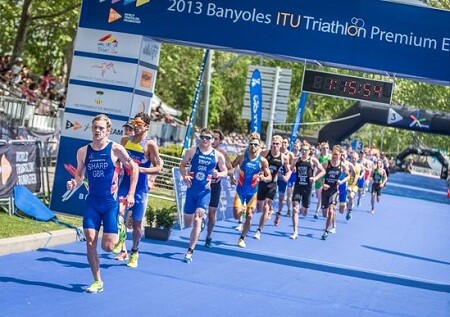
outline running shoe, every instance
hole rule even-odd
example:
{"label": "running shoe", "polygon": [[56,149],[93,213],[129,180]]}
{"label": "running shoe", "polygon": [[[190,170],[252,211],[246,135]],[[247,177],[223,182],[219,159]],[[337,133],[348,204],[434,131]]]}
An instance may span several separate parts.
{"label": "running shoe", "polygon": [[298,238],[298,234],[299,233],[295,232],[291,235],[290,236],[289,238],[294,240]]}
{"label": "running shoe", "polygon": [[243,223],[238,223],[238,224],[235,229],[238,231],[242,232],[243,228]]}
{"label": "running shoe", "polygon": [[352,212],[350,211],[348,211],[346,216],[346,220],[350,220],[352,217]]}
{"label": "running shoe", "polygon": [[314,214],[314,219],[319,219],[319,216],[317,212]]}
{"label": "running shoe", "polygon": [[262,239],[261,238],[261,230],[258,229],[254,235],[254,238],[258,240]]}
{"label": "running shoe", "polygon": [[275,217],[274,224],[275,226],[279,226],[281,222],[280,216],[281,214],[277,212]]}
{"label": "running shoe", "polygon": [[332,227],[329,231],[329,233],[331,233],[335,234],[337,232],[337,228],[336,227]]}
{"label": "running shoe", "polygon": [[371,212],[372,214],[375,213],[374,207],[372,207]]}
{"label": "running shoe", "polygon": [[188,263],[192,263],[193,261],[193,253],[189,252],[186,252],[185,257],[184,256],[183,262]]}
{"label": "running shoe", "polygon": [[86,287],[86,292],[91,293],[99,293],[103,291],[103,282],[99,281],[94,281],[87,289]]}
{"label": "running shoe", "polygon": [[287,217],[291,217],[291,212],[292,211],[288,210],[285,216]]}
{"label": "running shoe", "polygon": [[136,268],[138,267],[138,263],[139,253],[137,252],[132,252],[130,255],[127,265],[127,266],[132,268]]}
{"label": "running shoe", "polygon": [[118,241],[112,252],[116,254],[120,253],[122,250],[123,243],[125,242],[127,235],[127,230],[125,224],[124,225],[123,221],[119,220],[118,225]]}
{"label": "running shoe", "polygon": [[126,251],[122,251],[113,259],[119,260],[117,261],[121,261],[128,260],[129,259],[128,252]]}
{"label": "running shoe", "polygon": [[326,231],[325,231],[321,238],[321,239],[325,241],[326,239],[327,241],[328,236],[328,232]]}
{"label": "running shoe", "polygon": [[207,238],[205,241],[205,247],[211,248],[212,246],[212,238]]}
{"label": "running shoe", "polygon": [[246,248],[246,244],[244,240],[245,239],[240,238],[238,241],[238,246],[242,248]]}

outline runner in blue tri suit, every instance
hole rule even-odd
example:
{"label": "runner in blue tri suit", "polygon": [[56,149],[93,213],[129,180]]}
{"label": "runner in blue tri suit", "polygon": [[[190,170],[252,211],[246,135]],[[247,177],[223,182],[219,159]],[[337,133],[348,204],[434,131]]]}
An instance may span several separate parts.
{"label": "runner in blue tri suit", "polygon": [[[214,178],[214,176],[211,180],[211,196],[208,209],[208,214],[207,233],[205,241],[205,247],[212,247],[212,240],[211,236],[216,220],[216,212],[220,201],[221,193],[221,178]],[[220,144],[224,139],[224,135],[222,131],[218,129],[214,129],[213,132],[214,140],[212,146],[215,150],[221,152],[224,156],[229,175],[233,174],[232,173],[232,168],[230,159],[226,151],[220,148]],[[218,165],[215,169],[219,170]]]}
{"label": "runner in blue tri suit", "polygon": [[134,205],[134,196],[137,179],[138,167],[132,160],[123,146],[112,141],[108,137],[111,131],[111,121],[106,115],[97,115],[92,122],[93,141],[77,150],[77,167],[74,179],[67,182],[67,188],[70,190],[82,183],[86,175],[88,182],[89,188],[83,220],[83,227],[86,240],[88,262],[95,281],[85,290],[90,293],[97,293],[103,291],[103,283],[100,272],[100,262],[97,250],[97,242],[101,224],[103,223],[102,249],[108,252],[112,251],[116,245],[126,239],[126,229],[123,225],[118,236],[118,199],[117,195],[118,185],[118,176],[122,165],[130,170],[131,179],[127,194],[123,199],[129,208]]}
{"label": "runner in blue tri suit", "polygon": [[238,246],[244,248],[246,247],[245,238],[250,228],[254,210],[256,210],[258,186],[260,181],[270,181],[272,178],[267,160],[260,155],[260,137],[255,135],[250,138],[248,148],[242,153],[236,157],[232,164],[233,167],[239,166],[239,178],[237,182],[234,178],[234,173],[231,177],[231,183],[236,185],[236,195],[234,199],[233,211],[235,219],[240,220],[244,212],[246,216],[241,235],[238,241]]}
{"label": "runner in blue tri suit", "polygon": [[[277,179],[278,199],[278,210],[275,217],[274,222],[274,226],[279,226],[281,222],[281,213],[283,208],[286,201],[287,195],[288,183],[294,173],[291,169],[291,164],[294,159],[294,155],[289,149],[289,139],[285,138],[282,141],[282,145],[279,151],[283,154],[282,165],[278,171]],[[289,172],[290,177],[286,178],[287,173]],[[289,204],[288,207],[289,210]]]}
{"label": "runner in blue tri suit", "polygon": [[[213,132],[207,128],[203,128],[200,133],[200,146],[194,146],[187,150],[180,164],[180,174],[187,187],[184,209],[184,222],[187,227],[192,226],[189,246],[183,261],[188,263],[192,262],[192,257],[201,229],[201,225],[210,200],[211,192],[211,178],[226,177],[228,171],[223,154],[216,150],[212,147],[213,139]],[[217,164],[219,169],[215,169]]]}
{"label": "runner in blue tri suit", "polygon": [[[128,152],[133,160],[139,167],[139,175],[135,193],[135,203],[133,207],[128,210],[131,214],[133,233],[133,243],[127,265],[129,267],[136,268],[138,264],[139,253],[138,252],[139,245],[142,235],[142,221],[147,205],[147,200],[149,189],[149,176],[156,176],[161,170],[163,166],[163,162],[159,155],[159,149],[155,141],[147,139],[147,135],[150,123],[150,116],[145,113],[137,113],[132,121],[134,129],[134,135],[123,137],[121,143]],[[129,170],[125,170],[119,190],[119,197],[121,200],[126,196],[126,192],[130,182]],[[120,260],[124,260],[128,258],[128,254],[125,243],[119,246],[112,252],[119,253],[116,259]],[[125,212],[125,205],[121,204],[120,212],[122,222]]]}
{"label": "runner in blue tri suit", "polygon": [[[294,187],[294,185],[296,181],[297,174],[293,169],[291,172],[291,176],[288,181],[288,185],[287,189],[286,198],[287,210],[286,217],[291,217],[291,213],[293,206],[292,198]],[[300,148],[301,148],[302,143],[300,140],[296,140],[292,153],[293,155],[293,159],[297,159],[301,154]]]}

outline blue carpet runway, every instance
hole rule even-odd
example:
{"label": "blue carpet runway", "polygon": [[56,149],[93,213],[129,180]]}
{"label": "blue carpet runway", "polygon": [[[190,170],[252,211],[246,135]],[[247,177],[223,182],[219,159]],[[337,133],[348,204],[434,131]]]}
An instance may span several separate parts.
{"label": "blue carpet runway", "polygon": [[[324,218],[314,220],[311,213],[300,220],[300,237],[296,241],[288,238],[292,231],[291,219],[283,217],[280,227],[273,226],[273,220],[267,224],[259,241],[252,238],[260,214],[255,215],[246,250],[236,246],[239,234],[234,228],[236,224],[234,220],[218,221],[213,236],[213,249],[204,248],[204,232],[194,255],[194,263],[186,264],[181,261],[188,245],[190,230],[174,230],[168,243],[143,239],[140,249],[139,268],[130,270],[124,263],[112,259],[113,255],[101,253],[101,268],[106,290],[99,294],[88,294],[83,291],[93,280],[86,260],[84,243],[78,242],[47,249],[0,257],[0,301],[2,305],[1,316],[100,316],[125,313],[159,316],[279,316],[283,315],[330,316],[450,316],[450,208],[449,199],[439,202],[422,200],[388,194],[388,187],[393,193],[405,189],[394,184],[411,186],[410,175],[394,174],[374,215],[370,213],[370,198],[367,194],[349,222],[345,220],[345,215],[338,215],[337,234],[330,234],[328,241],[320,240],[325,224]],[[419,184],[425,187],[445,196],[445,181],[425,178]]]}

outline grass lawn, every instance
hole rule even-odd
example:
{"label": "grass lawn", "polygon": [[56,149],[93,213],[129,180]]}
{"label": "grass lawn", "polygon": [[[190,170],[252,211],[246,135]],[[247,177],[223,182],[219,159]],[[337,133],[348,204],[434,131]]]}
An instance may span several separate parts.
{"label": "grass lawn", "polygon": [[[0,239],[26,235],[63,229],[67,228],[52,222],[46,222],[36,221],[31,219],[14,216],[9,216],[8,212],[2,212],[0,208]],[[60,221],[69,223],[78,227],[82,227],[82,218],[77,216],[72,216],[65,214],[57,214],[57,216]],[[175,202],[153,197],[149,197],[148,204],[154,207],[169,207],[175,204]]]}

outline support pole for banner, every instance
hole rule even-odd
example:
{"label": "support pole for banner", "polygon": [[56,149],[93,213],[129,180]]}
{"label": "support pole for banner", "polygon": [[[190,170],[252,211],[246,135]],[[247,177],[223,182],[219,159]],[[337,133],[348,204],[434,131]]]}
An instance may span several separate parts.
{"label": "support pole for banner", "polygon": [[297,136],[300,130],[301,123],[303,118],[304,109],[305,109],[308,96],[308,92],[301,92],[298,105],[297,113],[295,119],[294,124],[292,128],[289,147],[290,151],[293,151],[294,145],[297,139]]}
{"label": "support pole for banner", "polygon": [[196,115],[197,110],[199,102],[199,97],[201,93],[203,84],[203,79],[205,68],[206,62],[208,58],[210,50],[206,50],[203,57],[198,78],[194,98],[192,104],[189,120],[187,127],[183,145],[183,150],[181,156],[182,158],[185,152],[191,145],[191,140],[192,130],[195,125]]}
{"label": "support pole for banner", "polygon": [[277,102],[278,89],[280,74],[281,69],[280,67],[276,67],[276,71],[275,76],[273,90],[271,103],[271,107],[268,125],[267,131],[266,144],[266,148],[270,148],[273,130],[273,123],[275,114],[275,110]]}
{"label": "support pole for banner", "polygon": [[204,110],[202,124],[203,127],[208,127],[209,111],[210,87],[211,81],[212,61],[213,55],[213,51],[211,50],[209,55],[208,55],[205,72],[205,85],[204,94],[205,92],[204,99]]}

